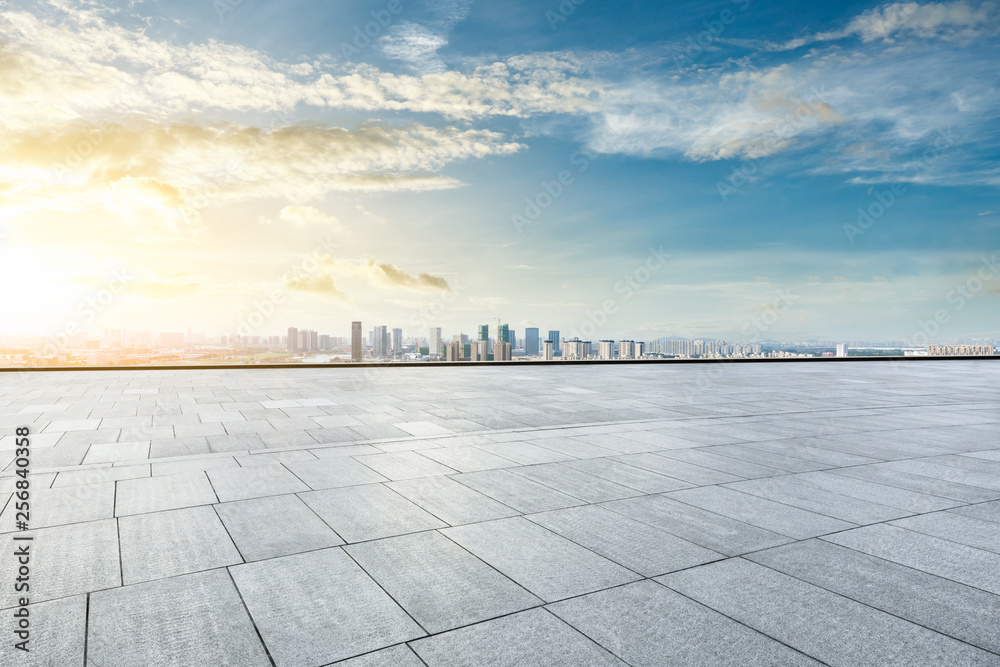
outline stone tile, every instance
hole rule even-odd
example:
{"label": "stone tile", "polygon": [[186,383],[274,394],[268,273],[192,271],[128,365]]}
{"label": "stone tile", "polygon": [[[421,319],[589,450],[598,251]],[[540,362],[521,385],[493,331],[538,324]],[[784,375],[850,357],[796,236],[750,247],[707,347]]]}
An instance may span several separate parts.
{"label": "stone tile", "polygon": [[330,527],[296,496],[274,496],[270,497],[219,504],[215,508],[245,561],[249,562],[340,545],[344,543]]}
{"label": "stone tile", "polygon": [[398,645],[393,647],[384,649],[338,663],[336,667],[427,667],[407,645]]}
{"label": "stone tile", "polygon": [[406,480],[385,484],[391,489],[438,518],[453,526],[508,517],[518,515],[517,511],[447,477],[426,477],[426,478]]}
{"label": "stone tile", "polygon": [[581,505],[580,500],[557,491],[506,470],[491,470],[451,476],[451,478],[520,512],[526,513],[543,511]]}
{"label": "stone tile", "polygon": [[625,583],[640,578],[636,574],[598,555],[523,518],[506,519],[446,529],[441,532],[537,596],[549,602]]}
{"label": "stone tile", "polygon": [[784,665],[816,665],[820,664],[778,642],[697,603],[653,581],[643,581],[553,604],[547,607],[555,614],[602,646],[636,667],[656,667],[667,665],[730,666],[734,667]]}
{"label": "stone tile", "polygon": [[126,585],[236,564],[243,562],[233,542],[213,508],[208,506],[203,506],[132,516],[122,517],[119,521],[123,581]]}
{"label": "stone tile", "polygon": [[[119,563],[117,526],[114,518],[29,531],[28,536],[35,538],[28,544],[31,561],[31,600],[37,603],[122,585]],[[0,534],[0,547],[8,559],[5,568],[13,566],[13,555],[22,542],[15,541],[14,537],[25,537],[24,533]],[[14,607],[21,594],[15,592],[13,586],[7,585],[0,590],[0,608]]]}
{"label": "stone tile", "polygon": [[1000,498],[1000,491],[953,482],[887,468],[879,465],[844,468],[830,471],[836,474],[883,484],[894,487],[968,503],[977,503]]}
{"label": "stone tile", "polygon": [[413,422],[393,423],[392,425],[400,429],[413,436],[429,436],[450,435],[452,431],[438,424],[427,421],[411,421]]}
{"label": "stone tile", "polygon": [[895,526],[937,537],[980,549],[1000,554],[1000,524],[948,512],[939,512],[912,517],[891,522]]}
{"label": "stone tile", "polygon": [[861,665],[896,664],[937,666],[947,664],[978,665],[996,664],[997,657],[953,639],[765,567],[740,559],[732,559],[659,577],[661,583],[727,616],[827,664]]}
{"label": "stone tile", "polygon": [[415,452],[398,452],[369,455],[355,456],[356,460],[390,480],[399,480],[450,474],[457,472],[453,469],[429,459]]}
{"label": "stone tile", "polygon": [[[96,593],[91,596],[88,641],[88,664],[97,666],[144,667],[155,665],[183,665],[187,667],[216,667],[220,665],[239,665],[243,667],[267,667],[271,664],[229,575],[223,569],[176,577]],[[210,641],[206,634],[210,630]]]}
{"label": "stone tile", "polygon": [[426,532],[348,546],[344,548],[380,586],[428,632],[433,634],[509,614],[542,604],[540,600],[438,532]]}
{"label": "stone tile", "polygon": [[596,458],[584,460],[564,462],[561,464],[636,490],[646,494],[660,493],[691,487],[690,483],[686,482],[641,468],[625,464],[620,461],[608,458]]}
{"label": "stone tile", "polygon": [[[28,524],[33,529],[113,518],[114,514],[115,482],[105,482],[47,489],[37,487],[33,480],[28,480],[32,483],[29,488],[30,517]],[[0,514],[0,532],[16,532],[15,524],[16,504],[12,502]]]}
{"label": "stone tile", "polygon": [[977,588],[1000,595],[1000,555],[886,524],[879,524],[823,537],[827,541]]}
{"label": "stone tile", "polygon": [[203,472],[138,479],[122,480],[117,482],[115,515],[120,516],[152,512],[216,503],[218,500],[207,477]]}
{"label": "stone tile", "polygon": [[309,460],[290,462],[285,464],[288,469],[311,488],[317,490],[383,482],[385,478],[352,458],[347,456],[317,460]]}
{"label": "stone tile", "polygon": [[590,667],[626,667],[624,663],[545,610],[534,609],[413,642],[412,647],[428,667],[475,667],[486,665],[493,667],[525,667],[527,655],[532,667],[569,667],[586,665]]}
{"label": "stone tile", "polygon": [[698,450],[765,466],[788,472],[809,472],[829,468],[829,464],[817,462],[742,445],[722,445]]}
{"label": "stone tile", "polygon": [[613,460],[661,474],[695,485],[719,484],[730,482],[740,481],[744,478],[688,463],[667,458],[654,453],[641,453],[615,457]]}
{"label": "stone tile", "polygon": [[[29,605],[30,632],[27,643],[27,652],[16,649],[13,645],[24,640],[15,634],[10,634],[3,647],[4,665],[10,667],[83,667],[87,616],[87,597],[82,595]],[[11,631],[16,627],[10,622]]]}
{"label": "stone tile", "polygon": [[603,508],[595,506],[584,506],[528,515],[526,518],[643,576],[651,577],[721,559],[722,555],[642,523],[627,518]]}
{"label": "stone tile", "polygon": [[1000,637],[995,630],[1000,624],[1000,597],[977,589],[821,540],[809,540],[748,555],[748,559],[828,590],[995,653],[1000,653]]}
{"label": "stone tile", "polygon": [[446,524],[385,486],[374,484],[316,491],[300,494],[301,498],[348,543],[377,539],[444,527]]}
{"label": "stone tile", "polygon": [[456,447],[440,447],[420,451],[421,455],[463,473],[512,467],[517,463],[472,446],[458,446]]}
{"label": "stone tile", "polygon": [[511,468],[510,472],[522,476],[588,503],[595,503],[637,496],[642,494],[635,490],[573,468],[556,463]]}
{"label": "stone tile", "polygon": [[479,449],[522,465],[542,464],[567,460],[573,460],[572,456],[526,442],[504,442],[491,444],[475,445]]}
{"label": "stone tile", "polygon": [[171,460],[152,463],[152,472],[153,476],[176,475],[191,473],[198,473],[217,468],[236,468],[240,467],[235,458],[231,456],[216,456],[206,455],[195,458],[182,460]]}
{"label": "stone tile", "polygon": [[740,459],[733,458],[721,455],[707,449],[684,449],[657,452],[657,455],[679,461],[690,463],[721,472],[748,479],[774,476],[784,474],[786,471]]}
{"label": "stone tile", "polygon": [[777,502],[857,524],[866,524],[877,523],[913,514],[908,511],[820,489],[804,484],[800,484],[787,477],[758,479],[724,485],[728,488]]}
{"label": "stone tile", "polygon": [[791,538],[733,519],[662,496],[645,496],[602,504],[601,506],[617,513],[717,552],[731,556],[789,543]]}
{"label": "stone tile", "polygon": [[817,472],[789,476],[787,479],[821,489],[906,510],[912,513],[930,512],[958,506],[960,502],[881,484],[825,472]]}
{"label": "stone tile", "polygon": [[84,464],[97,463],[111,463],[121,461],[132,461],[148,459],[150,444],[148,440],[138,442],[127,442],[96,444],[91,445],[83,461]]}
{"label": "stone tile", "polygon": [[239,468],[226,467],[210,469],[207,473],[220,502],[226,502],[266,496],[295,493],[311,489],[279,463],[268,465]]}
{"label": "stone tile", "polygon": [[231,568],[232,576],[277,667],[298,667],[302,665],[324,665],[420,637],[426,633],[339,547],[252,563]]}
{"label": "stone tile", "polygon": [[971,506],[960,507],[947,510],[950,512],[986,521],[990,521],[996,523],[1000,523],[1000,500]]}
{"label": "stone tile", "polygon": [[[587,443],[576,438],[566,437],[546,437],[532,441],[535,445],[545,448],[575,459],[587,459],[612,456],[622,453],[619,451]],[[558,433],[563,433],[562,429]]]}
{"label": "stone tile", "polygon": [[815,536],[853,528],[857,525],[812,512],[744,493],[728,488],[713,486],[683,490],[664,494],[667,497],[783,535],[796,539],[806,539]]}

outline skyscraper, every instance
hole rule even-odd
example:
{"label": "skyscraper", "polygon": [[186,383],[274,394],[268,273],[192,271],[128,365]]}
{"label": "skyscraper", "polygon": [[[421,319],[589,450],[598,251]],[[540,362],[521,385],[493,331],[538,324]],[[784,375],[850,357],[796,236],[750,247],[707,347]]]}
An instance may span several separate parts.
{"label": "skyscraper", "polygon": [[432,357],[438,357],[441,353],[441,327],[430,328],[429,345],[428,355]]}
{"label": "skyscraper", "polygon": [[547,340],[551,340],[553,343],[553,350],[554,356],[561,356],[560,337],[560,332],[557,330],[550,330],[548,333]]}
{"label": "skyscraper", "polygon": [[525,344],[524,348],[526,356],[537,356],[539,353],[539,328],[525,328]]}
{"label": "skyscraper", "polygon": [[497,342],[494,352],[494,361],[511,361],[511,343],[502,340]]}
{"label": "skyscraper", "polygon": [[362,322],[356,321],[352,323],[351,360],[357,362],[361,362],[363,357],[362,346]]}
{"label": "skyscraper", "polygon": [[504,342],[513,343],[510,339],[510,333],[508,324],[503,324],[498,326],[498,331],[497,342]]}
{"label": "skyscraper", "polygon": [[388,340],[387,327],[383,325],[375,326],[374,333],[374,354],[376,358],[383,358],[388,356]]}
{"label": "skyscraper", "polygon": [[394,328],[392,331],[392,351],[393,355],[397,355],[401,354],[402,350],[402,329],[398,328]]}
{"label": "skyscraper", "polygon": [[544,343],[544,359],[548,361],[553,359],[553,342],[547,339]]}
{"label": "skyscraper", "polygon": [[485,341],[489,340],[489,325],[478,325],[478,341]]}
{"label": "skyscraper", "polygon": [[636,359],[636,345],[634,341],[628,340],[619,341],[618,348],[619,346],[619,359]]}
{"label": "skyscraper", "polygon": [[289,327],[287,334],[287,351],[293,353],[298,350],[298,345],[299,337],[297,328],[293,327]]}
{"label": "skyscraper", "polygon": [[608,340],[599,341],[599,359],[612,359],[614,351],[614,341]]}

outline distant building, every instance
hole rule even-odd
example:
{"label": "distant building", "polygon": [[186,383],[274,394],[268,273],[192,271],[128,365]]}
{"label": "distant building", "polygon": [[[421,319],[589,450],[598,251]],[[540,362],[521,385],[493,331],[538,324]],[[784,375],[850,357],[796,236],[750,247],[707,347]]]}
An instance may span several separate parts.
{"label": "distant building", "polygon": [[624,340],[619,342],[618,347],[618,357],[621,359],[636,359],[636,342],[629,340]]}
{"label": "distant building", "polygon": [[547,339],[544,343],[544,359],[547,361],[553,359],[553,354],[554,350],[553,341]]}
{"label": "distant building", "polygon": [[561,356],[562,352],[560,341],[560,333],[557,329],[548,331],[547,340],[551,340],[553,343],[553,352],[555,356]]}
{"label": "distant building", "polygon": [[836,344],[836,357],[845,357],[849,356],[848,353],[848,346],[847,342],[842,344]]}
{"label": "distant building", "polygon": [[494,361],[510,361],[512,357],[512,348],[510,343],[505,341],[498,341],[494,350]]}
{"label": "distant building", "polygon": [[456,362],[462,360],[462,352],[463,350],[461,341],[453,341],[445,345],[445,360],[449,362]]}
{"label": "distant building", "polygon": [[525,343],[524,348],[526,356],[537,356],[539,353],[539,328],[525,328]]}
{"label": "distant building", "polygon": [[389,338],[387,332],[387,327],[383,325],[379,325],[374,328],[373,337],[374,356],[377,358],[383,358],[388,356],[388,346]]}
{"label": "distant building", "polygon": [[394,356],[402,353],[402,329],[398,328],[394,328],[392,331],[392,353]]}
{"label": "distant building", "polygon": [[351,351],[351,359],[355,362],[359,362],[363,360],[363,349],[362,345],[363,341],[362,336],[362,322],[358,321],[353,321],[352,326]]}
{"label": "distant building", "polygon": [[928,345],[927,350],[927,356],[994,356],[995,352],[993,346],[989,345]]}
{"label": "distant building", "polygon": [[615,345],[614,341],[608,340],[599,341],[599,346],[598,355],[600,359],[612,359],[614,354],[614,349]]}
{"label": "distant building", "polygon": [[562,358],[567,359],[580,360],[585,358],[583,347],[584,343],[577,338],[573,338],[565,342]]}
{"label": "distant building", "polygon": [[489,340],[489,325],[478,325],[478,341],[485,341]]}
{"label": "distant building", "polygon": [[513,346],[513,342],[510,337],[509,324],[503,324],[498,326],[498,330],[497,341],[500,342],[501,341],[511,343]]}
{"label": "distant building", "polygon": [[429,356],[434,357],[439,357],[441,354],[441,327],[430,328],[429,345]]}
{"label": "distant building", "polygon": [[298,347],[299,337],[297,328],[293,327],[289,327],[287,334],[287,351],[293,353],[297,352],[299,348]]}

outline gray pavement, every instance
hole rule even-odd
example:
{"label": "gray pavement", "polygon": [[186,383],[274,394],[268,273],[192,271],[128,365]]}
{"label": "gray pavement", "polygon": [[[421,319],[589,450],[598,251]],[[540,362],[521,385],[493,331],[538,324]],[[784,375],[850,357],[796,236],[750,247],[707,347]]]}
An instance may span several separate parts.
{"label": "gray pavement", "polygon": [[[485,665],[1000,665],[1000,364],[989,361],[906,362],[418,368],[250,369],[0,373],[0,607],[3,618],[2,664],[63,667],[196,666],[355,667]],[[30,536],[30,654],[14,650],[16,547]],[[30,529],[16,530],[15,427],[31,428]]]}

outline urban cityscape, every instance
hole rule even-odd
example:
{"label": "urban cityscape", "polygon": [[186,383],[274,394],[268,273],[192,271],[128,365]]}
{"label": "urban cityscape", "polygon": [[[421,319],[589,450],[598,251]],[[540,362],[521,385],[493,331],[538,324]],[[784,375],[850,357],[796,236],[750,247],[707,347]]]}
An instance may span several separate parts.
{"label": "urban cityscape", "polygon": [[378,325],[365,329],[362,322],[354,321],[348,337],[290,326],[284,335],[223,334],[214,336],[188,328],[185,332],[156,332],[115,328],[85,335],[40,337],[0,335],[0,367],[40,367],[235,364],[316,364],[454,362],[585,361],[691,359],[756,359],[840,357],[993,356],[1000,353],[1000,341],[990,338],[967,338],[916,346],[910,340],[784,341],[775,340],[731,341],[708,338],[659,337],[646,340],[618,339],[583,340],[563,335],[560,330],[526,326],[518,330],[508,324],[478,325],[474,334],[460,333],[446,335],[441,327],[433,327],[423,336],[407,333],[401,328]]}

